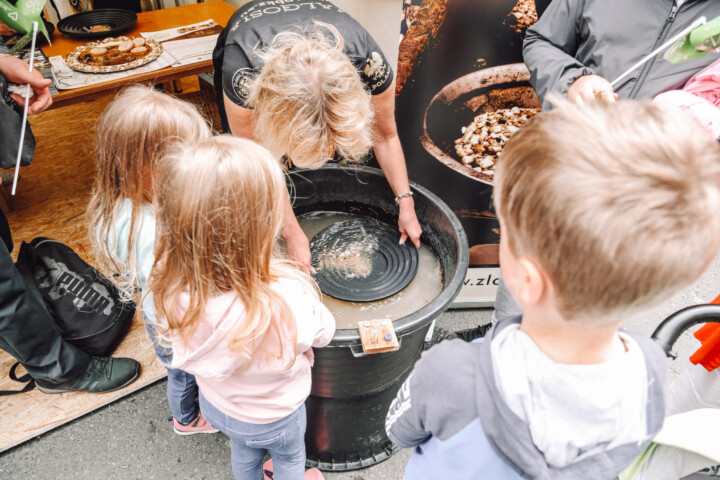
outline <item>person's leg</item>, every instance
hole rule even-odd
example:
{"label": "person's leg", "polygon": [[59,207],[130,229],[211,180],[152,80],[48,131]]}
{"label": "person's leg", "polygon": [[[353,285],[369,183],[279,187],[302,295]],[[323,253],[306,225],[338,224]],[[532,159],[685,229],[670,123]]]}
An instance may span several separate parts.
{"label": "person's leg", "polygon": [[166,366],[168,374],[167,381],[167,395],[169,408],[175,420],[182,425],[187,425],[191,422],[196,419],[199,413],[199,408],[195,400],[198,395],[198,387],[194,376],[180,369],[169,368],[172,362],[172,351],[169,346],[162,344],[156,332],[157,327],[154,324],[146,315],[143,315],[146,328],[152,342],[156,354],[161,362]]}
{"label": "person's leg", "polygon": [[[231,462],[234,478],[238,480],[263,480],[262,463],[266,450],[263,446],[253,446],[250,440],[260,434],[267,427],[263,425],[258,425],[242,422],[226,415],[205,399],[201,391],[200,396],[200,405],[201,411],[206,420],[215,428],[227,435],[232,440],[231,453]],[[282,480],[282,476],[277,479]]]}
{"label": "person's leg", "polygon": [[[51,316],[42,304],[29,290],[23,278],[15,266],[5,242],[0,242],[0,348],[16,358],[34,379],[59,383],[74,379],[82,374],[89,365],[91,357],[64,340],[59,329]],[[6,222],[4,215],[1,214],[0,222]]]}
{"label": "person's leg", "polygon": [[97,393],[115,390],[131,383],[139,376],[141,369],[139,362],[128,358],[111,358],[90,356],[64,340],[60,330],[40,299],[33,294],[13,262],[10,253],[13,246],[9,228],[5,215],[0,211],[0,286],[0,348],[16,358],[36,382],[37,388],[45,393],[59,393],[71,391],[83,391]]}
{"label": "person's leg", "polygon": [[199,390],[194,376],[182,370],[168,367],[172,364],[172,350],[159,339],[156,332],[157,326],[144,314],[144,322],[157,356],[163,365],[165,365],[168,373],[166,391],[169,406],[173,419],[173,429],[177,435],[191,435],[203,433],[216,433],[219,431],[210,425],[201,414],[197,401]]}
{"label": "person's leg", "polygon": [[199,413],[199,409],[195,400],[198,394],[198,389],[196,381],[193,375],[178,369],[168,368],[168,374],[167,395],[169,407],[174,418],[182,425],[186,425],[196,419]]}
{"label": "person's leg", "polygon": [[[260,448],[248,447],[241,439],[237,439],[229,435],[232,440],[231,451],[231,462],[233,474],[236,480],[254,479],[261,480],[265,479],[262,467],[263,461],[266,451],[264,448]],[[284,477],[277,476],[278,480],[280,480]]]}
{"label": "person's leg", "polygon": [[278,480],[286,479],[293,480],[304,480],[306,455],[304,440],[307,422],[305,405],[303,403],[300,408],[283,420],[284,442],[279,445],[267,447],[273,460],[274,472]]}

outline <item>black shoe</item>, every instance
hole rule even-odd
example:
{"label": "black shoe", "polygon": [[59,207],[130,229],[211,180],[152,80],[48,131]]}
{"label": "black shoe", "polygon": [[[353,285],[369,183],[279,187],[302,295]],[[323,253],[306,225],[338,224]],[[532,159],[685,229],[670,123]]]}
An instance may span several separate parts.
{"label": "black shoe", "polygon": [[469,329],[459,331],[448,334],[445,338],[445,340],[460,339],[465,341],[470,342],[478,338],[484,337],[488,330],[492,327],[492,323],[488,323],[483,325]]}
{"label": "black shoe", "polygon": [[710,478],[720,478],[720,465],[717,466],[709,467],[698,472],[696,472],[700,475],[704,475]]}
{"label": "black shoe", "polygon": [[84,372],[78,377],[70,381],[59,383],[53,383],[46,380],[36,380],[37,388],[45,393],[59,393],[77,391],[96,393],[110,392],[124,387],[130,384],[139,376],[141,369],[140,363],[135,360],[128,358],[91,357],[90,363]]}

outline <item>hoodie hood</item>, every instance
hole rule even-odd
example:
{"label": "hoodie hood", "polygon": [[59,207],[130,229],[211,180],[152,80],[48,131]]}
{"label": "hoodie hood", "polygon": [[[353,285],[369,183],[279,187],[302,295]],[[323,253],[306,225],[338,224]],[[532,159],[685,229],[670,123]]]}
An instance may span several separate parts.
{"label": "hoodie hood", "polygon": [[641,442],[622,445],[582,458],[563,467],[555,467],[548,464],[542,452],[534,445],[528,424],[514,413],[504,401],[496,382],[490,345],[497,334],[509,326],[520,323],[521,317],[502,319],[488,333],[485,340],[477,350],[476,393],[477,411],[485,434],[490,445],[498,456],[524,478],[547,480],[574,480],[581,478],[588,480],[606,480],[614,478],[642,452],[662,426],[664,415],[663,387],[666,361],[661,349],[648,338],[630,333],[625,333],[637,343],[646,359],[647,377],[647,437]]}

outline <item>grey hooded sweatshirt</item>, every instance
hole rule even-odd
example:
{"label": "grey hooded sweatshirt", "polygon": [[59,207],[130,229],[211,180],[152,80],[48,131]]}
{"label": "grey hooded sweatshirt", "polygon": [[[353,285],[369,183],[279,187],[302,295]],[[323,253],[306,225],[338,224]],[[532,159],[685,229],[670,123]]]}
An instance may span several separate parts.
{"label": "grey hooded sweatshirt", "polygon": [[[576,79],[584,75],[597,74],[612,82],[634,64],[702,16],[710,20],[720,15],[720,0],[687,0],[680,5],[674,0],[553,0],[536,24],[527,31],[523,47],[523,58],[531,74],[531,83],[544,107],[548,108],[547,95],[552,92],[564,94]],[[620,98],[649,99],[664,91],[682,86],[689,78],[720,57],[719,53],[711,53],[702,58],[674,65],[659,56],[640,67],[618,84],[614,89]]]}
{"label": "grey hooded sweatshirt", "polygon": [[389,438],[400,447],[415,449],[405,471],[405,479],[440,479],[445,478],[474,480],[481,479],[504,480],[534,479],[541,480],[612,480],[642,452],[662,426],[664,415],[663,388],[666,360],[661,349],[648,338],[626,332],[637,344],[645,359],[646,374],[645,417],[647,425],[645,438],[638,442],[625,443],[583,455],[563,467],[551,466],[533,441],[528,423],[516,415],[504,401],[495,377],[491,347],[493,340],[504,328],[520,322],[520,317],[501,319],[487,334],[484,341],[469,343],[459,340],[445,341],[424,353],[398,394],[387,415],[386,428]]}

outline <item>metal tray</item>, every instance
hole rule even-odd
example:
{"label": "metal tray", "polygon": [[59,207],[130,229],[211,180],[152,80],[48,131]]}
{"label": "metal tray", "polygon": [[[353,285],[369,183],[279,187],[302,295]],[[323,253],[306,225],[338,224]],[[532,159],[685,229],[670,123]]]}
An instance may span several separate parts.
{"label": "metal tray", "polygon": [[145,39],[146,45],[150,51],[145,56],[123,64],[102,66],[94,66],[83,63],[78,57],[89,48],[100,47],[109,42],[123,41],[130,40],[128,37],[118,37],[116,38],[107,38],[100,41],[90,42],[85,45],[77,47],[74,51],[67,55],[65,60],[67,65],[71,68],[75,70],[87,73],[112,73],[132,69],[146,64],[158,58],[162,53],[163,49],[161,44],[151,39]]}

